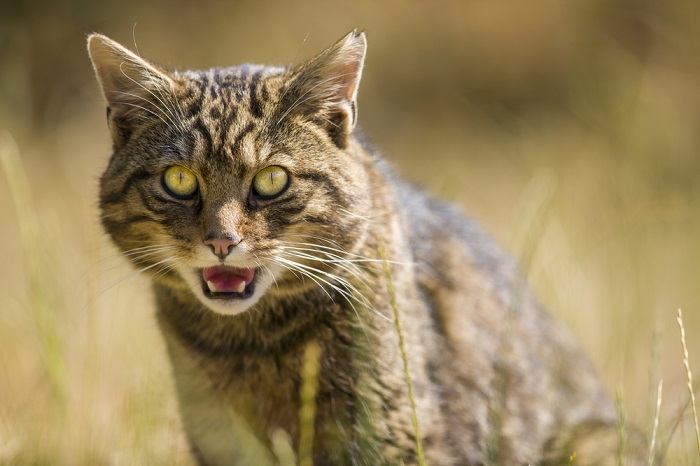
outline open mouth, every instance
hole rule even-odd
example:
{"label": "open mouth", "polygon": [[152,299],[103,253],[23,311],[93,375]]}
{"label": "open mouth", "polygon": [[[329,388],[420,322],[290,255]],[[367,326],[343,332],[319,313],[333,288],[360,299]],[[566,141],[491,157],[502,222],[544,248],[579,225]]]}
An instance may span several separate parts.
{"label": "open mouth", "polygon": [[245,299],[253,295],[256,275],[256,268],[238,268],[229,266],[219,265],[201,269],[202,285],[202,289],[205,296],[212,299]]}

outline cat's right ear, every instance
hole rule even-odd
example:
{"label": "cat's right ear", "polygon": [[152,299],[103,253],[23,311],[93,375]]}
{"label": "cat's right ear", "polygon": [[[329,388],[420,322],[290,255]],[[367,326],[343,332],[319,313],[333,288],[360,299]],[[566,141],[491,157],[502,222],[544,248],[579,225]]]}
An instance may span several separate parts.
{"label": "cat's right ear", "polygon": [[147,61],[115,41],[101,34],[90,34],[87,40],[88,52],[98,81],[107,104],[108,121],[115,145],[119,145],[128,139],[135,126],[150,118],[160,117],[159,105],[175,90],[175,83],[168,73]]}

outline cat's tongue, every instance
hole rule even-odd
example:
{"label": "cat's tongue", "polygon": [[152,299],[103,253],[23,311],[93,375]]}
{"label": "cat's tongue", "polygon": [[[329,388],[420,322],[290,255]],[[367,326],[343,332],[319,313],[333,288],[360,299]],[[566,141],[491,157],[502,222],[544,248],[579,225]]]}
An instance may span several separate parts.
{"label": "cat's tongue", "polygon": [[202,275],[203,279],[211,292],[222,293],[228,293],[232,292],[243,293],[246,286],[252,282],[254,278],[255,272],[255,268],[237,268],[226,266],[215,266],[202,269]]}

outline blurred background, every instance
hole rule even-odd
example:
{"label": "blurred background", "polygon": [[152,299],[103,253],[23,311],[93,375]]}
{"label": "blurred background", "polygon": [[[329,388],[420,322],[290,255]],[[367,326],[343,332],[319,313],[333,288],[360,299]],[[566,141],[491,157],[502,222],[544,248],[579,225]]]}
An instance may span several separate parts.
{"label": "blurred background", "polygon": [[4,2],[0,14],[0,362],[0,464],[191,464],[179,425],[168,364],[157,328],[147,278],[135,276],[101,231],[96,206],[97,180],[111,153],[104,106],[85,49],[86,33],[100,31],[171,69],[202,68],[249,62],[286,64],[309,57],[356,26],[368,32],[369,49],[359,100],[360,125],[402,175],[453,201],[484,224],[516,258],[543,302],[579,339],[617,400],[624,421],[651,432],[659,379],[664,381],[658,443],[672,435],[668,464],[698,464],[691,409],[682,413],[688,394],[676,313],[683,308],[690,363],[700,377],[700,52],[700,3],[692,0],[653,0],[386,2],[151,1],[90,2],[85,0]]}

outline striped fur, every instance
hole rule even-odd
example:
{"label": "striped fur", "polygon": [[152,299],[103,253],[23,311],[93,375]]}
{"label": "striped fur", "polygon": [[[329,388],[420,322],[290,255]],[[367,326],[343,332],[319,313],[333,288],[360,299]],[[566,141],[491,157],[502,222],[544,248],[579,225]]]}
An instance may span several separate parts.
{"label": "striped fur", "polygon": [[[314,340],[322,349],[314,455],[315,464],[414,464],[418,461],[411,413],[380,249],[387,258],[404,329],[426,457],[429,465],[562,464],[576,451],[576,464],[608,464],[616,458],[615,448],[585,452],[586,438],[616,438],[614,409],[591,367],[567,334],[550,320],[527,290],[521,291],[513,264],[478,227],[451,208],[399,180],[378,154],[362,143],[355,126],[357,115],[356,99],[366,47],[364,34],[352,32],[315,58],[290,69],[253,65],[197,71],[165,71],[100,34],[89,37],[89,51],[108,106],[108,120],[114,143],[112,158],[101,179],[100,204],[104,227],[128,259],[152,277],[160,323],[172,361],[183,419],[195,459],[201,464],[259,464],[246,447],[254,437],[265,449],[274,430],[283,429],[298,448],[300,371],[304,346]],[[204,232],[235,232],[243,241],[225,261],[234,266],[258,267],[259,282],[253,297],[228,309],[203,297],[195,270],[219,262],[203,244]],[[292,182],[279,198],[264,201],[251,195],[251,182],[257,171],[272,164],[286,168]],[[174,200],[163,188],[160,175],[171,165],[185,165],[197,175],[200,190],[192,199]]]}

